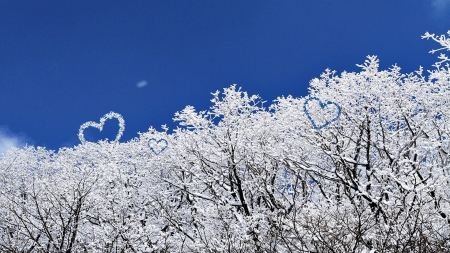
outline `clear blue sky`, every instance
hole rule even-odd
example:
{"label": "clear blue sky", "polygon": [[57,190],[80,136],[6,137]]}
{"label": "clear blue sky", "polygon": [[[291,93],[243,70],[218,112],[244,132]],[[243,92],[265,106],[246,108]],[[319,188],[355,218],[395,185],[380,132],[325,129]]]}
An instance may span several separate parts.
{"label": "clear blue sky", "polygon": [[[450,29],[450,0],[337,0],[223,1],[166,1],[134,0],[128,1],[0,0],[0,143],[29,144],[53,149],[80,144],[77,135],[80,125],[87,121],[98,121],[100,117],[111,111],[122,114],[127,125],[122,141],[126,141],[153,126],[159,130],[162,123],[174,127],[173,114],[190,104],[202,111],[210,107],[211,92],[222,89],[234,83],[251,94],[259,94],[269,102],[282,95],[305,96],[310,79],[318,76],[327,68],[339,71],[359,71],[355,64],[364,62],[366,55],[378,55],[383,69],[396,63],[406,72],[414,71],[421,65],[430,70],[437,57],[427,52],[438,47],[437,43],[419,39],[426,31],[441,35]],[[93,141],[106,137],[113,139],[118,128],[117,121],[108,121],[104,134],[94,129],[86,134],[86,138]]]}

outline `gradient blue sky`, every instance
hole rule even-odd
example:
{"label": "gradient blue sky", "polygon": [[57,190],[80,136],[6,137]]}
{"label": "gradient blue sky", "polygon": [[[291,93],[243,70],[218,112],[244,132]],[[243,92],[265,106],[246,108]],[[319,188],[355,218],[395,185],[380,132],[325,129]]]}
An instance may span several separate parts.
{"label": "gradient blue sky", "polygon": [[[211,93],[235,83],[251,94],[259,94],[269,102],[282,95],[305,96],[310,79],[318,76],[327,68],[339,71],[359,71],[355,64],[363,63],[367,55],[379,55],[382,70],[396,63],[406,72],[414,71],[421,65],[430,70],[437,56],[427,53],[439,44],[419,38],[427,31],[441,35],[450,29],[450,0],[340,0],[215,1],[147,1],[141,0],[119,1],[80,0],[76,1],[54,0],[0,0],[0,153],[12,145],[21,146],[26,143],[51,149],[80,144],[77,135],[80,125],[87,121],[98,121],[100,117],[111,111],[122,114],[127,125],[121,141],[126,141],[153,126],[160,130],[162,123],[174,128],[173,114],[190,104],[203,111],[210,106]],[[118,128],[117,121],[107,121],[105,133],[94,129],[86,129],[86,139],[93,141],[103,138],[113,139]]]}

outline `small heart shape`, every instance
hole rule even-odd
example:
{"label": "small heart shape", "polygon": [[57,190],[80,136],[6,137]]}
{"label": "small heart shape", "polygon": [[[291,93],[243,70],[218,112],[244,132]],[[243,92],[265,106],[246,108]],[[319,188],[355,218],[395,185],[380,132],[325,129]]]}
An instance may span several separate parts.
{"label": "small heart shape", "polygon": [[[322,103],[320,99],[313,97],[308,99],[307,99],[304,104],[304,111],[310,121],[315,129],[319,130],[325,127],[339,118],[341,113],[341,107],[335,102],[330,101],[326,101],[326,103]],[[320,108],[322,111],[318,113],[317,112],[315,113],[320,114],[315,116],[327,116],[323,112],[324,109],[329,108],[328,106],[335,106],[337,109],[337,115],[330,119],[325,119],[325,123],[323,121],[324,119],[318,119],[314,120],[310,114],[310,113],[307,108],[308,103],[312,101],[318,101],[319,103]],[[320,125],[320,122],[318,125],[319,120],[323,122]]]}
{"label": "small heart shape", "polygon": [[100,123],[98,123],[91,121],[85,123],[80,126],[78,137],[83,144],[87,142],[86,141],[84,137],[84,130],[89,127],[93,127],[98,129],[102,131],[104,124],[107,119],[117,118],[119,122],[119,131],[114,141],[115,143],[119,141],[119,140],[123,134],[125,127],[125,123],[123,118],[120,114],[113,112],[109,112],[111,113],[106,114],[101,118],[100,119]]}
{"label": "small heart shape", "polygon": [[167,140],[163,139],[156,140],[155,138],[150,138],[148,142],[148,145],[152,152],[158,155],[162,152],[168,147],[168,143]]}

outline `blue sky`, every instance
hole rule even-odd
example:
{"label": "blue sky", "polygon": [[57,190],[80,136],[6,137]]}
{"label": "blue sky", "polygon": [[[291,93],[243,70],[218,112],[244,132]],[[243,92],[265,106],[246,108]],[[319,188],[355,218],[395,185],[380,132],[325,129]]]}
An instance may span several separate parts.
{"label": "blue sky", "polygon": [[[305,1],[299,0],[263,1],[152,1],[137,0],[129,1],[1,0],[0,8],[0,153],[14,145],[21,147],[24,143],[53,149],[80,144],[77,136],[80,125],[88,121],[99,121],[100,117],[111,111],[122,114],[127,125],[121,141],[126,141],[153,126],[159,130],[162,123],[174,128],[173,114],[191,104],[199,111],[210,107],[211,92],[225,88],[235,83],[251,94],[258,94],[269,102],[283,95],[306,96],[309,81],[328,68],[339,71],[358,71],[356,64],[363,63],[367,55],[379,55],[382,70],[396,63],[406,72],[414,71],[421,65],[430,70],[437,56],[427,53],[439,44],[419,38],[427,31],[441,35],[450,29],[450,0],[379,0]],[[118,127],[116,121],[111,120],[106,123],[104,132],[100,133],[95,129],[85,130],[86,139],[92,141],[104,138],[114,139]]]}

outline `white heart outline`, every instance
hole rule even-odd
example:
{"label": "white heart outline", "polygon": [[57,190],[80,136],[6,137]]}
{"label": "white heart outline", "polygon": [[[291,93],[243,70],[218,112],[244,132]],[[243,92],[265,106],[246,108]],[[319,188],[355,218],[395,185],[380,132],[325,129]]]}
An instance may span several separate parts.
{"label": "white heart outline", "polygon": [[93,127],[98,129],[102,131],[105,121],[108,119],[116,118],[119,122],[119,131],[113,143],[117,143],[123,134],[125,127],[125,122],[123,118],[120,114],[119,114],[112,111],[100,118],[100,123],[98,123],[91,121],[85,123],[80,126],[78,136],[80,141],[85,145],[86,141],[84,137],[84,130],[89,127]]}

